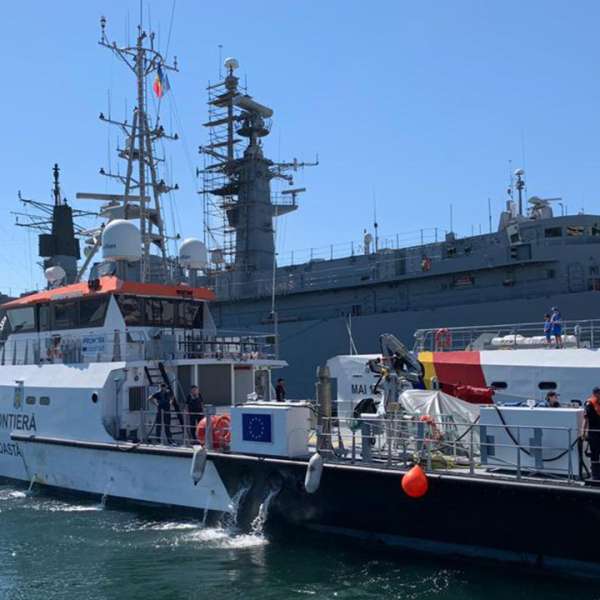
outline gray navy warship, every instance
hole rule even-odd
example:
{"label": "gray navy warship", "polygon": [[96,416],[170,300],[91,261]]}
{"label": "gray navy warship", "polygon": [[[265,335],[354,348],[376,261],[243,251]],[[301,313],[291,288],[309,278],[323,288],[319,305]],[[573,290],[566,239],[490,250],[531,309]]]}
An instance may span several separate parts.
{"label": "gray navy warship", "polygon": [[208,87],[209,143],[200,149],[203,154],[205,241],[210,250],[211,266],[206,282],[215,290],[218,300],[212,311],[218,326],[230,329],[277,330],[280,356],[291,365],[285,374],[289,395],[296,397],[313,393],[305,386],[314,379],[315,367],[336,354],[377,352],[380,332],[393,331],[405,344],[412,344],[415,329],[540,321],[551,306],[559,306],[564,318],[600,318],[600,215],[585,214],[553,216],[552,200],[533,197],[526,200],[524,170],[518,169],[496,232],[459,238],[451,231],[428,243],[402,248],[397,240],[381,240],[367,232],[362,243],[350,249],[346,257],[315,258],[299,264],[277,264],[274,220],[298,208],[297,195],[305,189],[291,189],[278,196],[271,193],[270,180],[281,177],[293,185],[292,172],[305,164],[296,162],[276,163],[265,158],[261,141],[268,133],[273,110],[259,103],[239,89],[236,59],[227,59],[225,79]]}

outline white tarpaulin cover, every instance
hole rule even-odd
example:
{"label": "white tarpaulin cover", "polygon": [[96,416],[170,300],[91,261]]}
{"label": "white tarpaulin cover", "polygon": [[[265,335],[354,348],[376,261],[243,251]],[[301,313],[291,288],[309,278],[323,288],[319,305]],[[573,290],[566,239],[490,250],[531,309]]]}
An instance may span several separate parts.
{"label": "white tarpaulin cover", "polygon": [[[468,445],[470,441],[470,425],[476,423],[479,419],[480,411],[478,405],[469,403],[449,395],[439,390],[406,390],[399,397],[399,402],[406,413],[422,416],[426,415],[431,416],[437,427],[447,441],[460,439],[463,445]],[[472,427],[474,445],[479,445],[479,427]]]}

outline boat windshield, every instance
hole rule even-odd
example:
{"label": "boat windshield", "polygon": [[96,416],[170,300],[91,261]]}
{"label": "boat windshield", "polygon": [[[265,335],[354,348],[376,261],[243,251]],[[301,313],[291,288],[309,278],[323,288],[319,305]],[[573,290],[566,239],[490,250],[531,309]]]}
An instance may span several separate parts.
{"label": "boat windshield", "polygon": [[12,331],[15,332],[35,331],[35,314],[34,307],[25,307],[9,310],[8,313],[8,317]]}
{"label": "boat windshield", "polygon": [[131,295],[120,295],[116,297],[122,314],[127,326],[173,327],[202,329],[203,325],[203,303],[197,301],[173,299],[147,298]]}

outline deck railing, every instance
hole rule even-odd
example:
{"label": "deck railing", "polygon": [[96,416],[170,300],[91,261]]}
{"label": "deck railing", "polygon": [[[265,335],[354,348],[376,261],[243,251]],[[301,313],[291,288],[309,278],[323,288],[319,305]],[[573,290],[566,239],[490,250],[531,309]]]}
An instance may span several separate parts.
{"label": "deck railing", "polygon": [[[311,454],[318,449],[327,463],[360,465],[381,469],[404,469],[419,463],[427,473],[442,473],[479,478],[527,480],[532,483],[547,484],[550,478],[553,482],[578,485],[590,477],[591,469],[583,433],[579,427],[552,427],[539,425],[487,424],[459,421],[449,416],[433,417],[400,413],[384,417],[365,415],[353,419],[325,418],[317,429],[306,429]],[[171,411],[169,438],[164,426],[157,432],[157,412],[151,408],[140,410],[133,431],[122,429],[119,439],[134,442],[190,447],[200,443],[196,435],[196,423],[205,415],[190,415],[182,406]],[[228,452],[232,434],[226,423],[217,420],[219,429],[215,438],[209,424],[203,443],[213,452]],[[214,407],[205,406],[205,411],[214,415]],[[214,439],[219,440],[216,447],[211,444]],[[224,407],[219,413],[228,413]]]}
{"label": "deck railing", "polygon": [[458,422],[450,418],[436,419],[405,415],[385,418],[361,415],[360,419],[326,419],[320,432],[321,446],[325,448],[329,461],[372,465],[381,468],[403,468],[418,463],[427,471],[468,475],[481,477],[546,478],[550,477],[569,482],[579,481],[589,478],[591,470],[582,433],[578,428],[504,424],[484,425],[477,423]]}
{"label": "deck railing", "polygon": [[600,319],[593,320],[563,321],[561,339],[557,340],[554,334],[550,335],[550,342],[545,336],[543,322],[506,324],[464,327],[442,327],[431,329],[420,329],[415,332],[414,352],[435,351],[520,349],[531,348],[600,348]]}
{"label": "deck railing", "polygon": [[46,364],[57,363],[70,364],[125,361],[156,361],[198,359],[232,360],[269,359],[275,358],[275,343],[274,336],[270,334],[226,331],[208,332],[191,335],[175,330],[154,330],[150,336],[144,330],[130,330],[124,331],[115,331],[111,333],[62,334],[12,335],[5,341],[0,349],[0,365]]}

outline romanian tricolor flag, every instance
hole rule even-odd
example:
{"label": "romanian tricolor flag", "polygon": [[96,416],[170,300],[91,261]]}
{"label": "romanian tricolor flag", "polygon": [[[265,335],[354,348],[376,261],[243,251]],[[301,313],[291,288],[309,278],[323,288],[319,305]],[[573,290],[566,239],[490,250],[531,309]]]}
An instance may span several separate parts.
{"label": "romanian tricolor flag", "polygon": [[155,94],[158,98],[162,98],[165,93],[169,91],[170,87],[168,77],[164,74],[160,64],[157,69],[157,72],[155,80],[153,84],[153,90]]}

